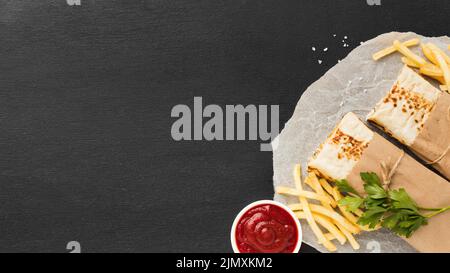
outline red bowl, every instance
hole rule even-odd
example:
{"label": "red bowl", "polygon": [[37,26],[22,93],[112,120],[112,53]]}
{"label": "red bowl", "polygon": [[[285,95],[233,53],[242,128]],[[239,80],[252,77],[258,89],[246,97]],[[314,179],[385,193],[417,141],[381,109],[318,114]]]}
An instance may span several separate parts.
{"label": "red bowl", "polygon": [[237,227],[244,215],[251,210],[257,207],[265,205],[275,206],[285,212],[291,217],[296,229],[297,240],[294,247],[290,253],[298,253],[302,242],[302,234],[301,225],[299,221],[293,212],[285,205],[279,202],[271,200],[263,200],[257,201],[252,203],[248,205],[243,209],[242,209],[236,217],[233,223],[230,236],[232,248],[235,253],[242,253],[238,246],[237,234]]}

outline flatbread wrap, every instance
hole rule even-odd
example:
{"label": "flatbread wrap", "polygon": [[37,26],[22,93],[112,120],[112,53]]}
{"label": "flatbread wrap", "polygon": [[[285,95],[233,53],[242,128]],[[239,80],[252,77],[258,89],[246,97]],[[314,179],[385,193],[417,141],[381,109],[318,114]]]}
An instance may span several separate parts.
{"label": "flatbread wrap", "polygon": [[375,124],[387,133],[405,145],[412,151],[425,161],[425,164],[431,165],[445,177],[450,180],[450,95],[437,89],[413,70],[405,66],[401,71],[397,79],[390,90],[367,116],[367,120]]}
{"label": "flatbread wrap", "polygon": [[[370,130],[354,113],[347,113],[326,140],[317,150],[309,161],[308,168],[317,172],[322,176],[330,180],[347,179],[350,185],[354,187],[360,194],[364,194],[363,183],[360,177],[360,172],[374,172],[379,174],[384,171],[382,165],[387,166],[393,170],[393,174],[390,180],[389,188],[394,189],[402,188],[422,207],[444,207],[450,205],[450,183],[443,178],[427,168],[377,133]],[[408,243],[420,252],[450,252],[450,210],[430,219],[427,225],[421,227],[409,238],[404,238]]]}

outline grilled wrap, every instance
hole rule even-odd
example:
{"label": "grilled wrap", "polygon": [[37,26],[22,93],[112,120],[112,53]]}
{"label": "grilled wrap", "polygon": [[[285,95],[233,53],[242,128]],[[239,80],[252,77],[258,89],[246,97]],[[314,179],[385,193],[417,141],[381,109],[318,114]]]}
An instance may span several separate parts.
{"label": "grilled wrap", "polygon": [[[360,177],[360,172],[374,172],[378,174],[382,172],[381,162],[392,167],[398,161],[398,165],[393,175],[389,186],[391,189],[404,188],[415,201],[422,207],[444,207],[450,205],[450,183],[421,164],[375,132],[371,131],[355,114],[348,112],[321,146],[317,150],[309,161],[308,168],[317,171],[324,177],[331,180],[346,179],[360,194],[364,194],[363,183]],[[409,238],[404,238],[407,242],[420,252],[450,252],[450,210],[430,219],[428,225],[422,227]]]}

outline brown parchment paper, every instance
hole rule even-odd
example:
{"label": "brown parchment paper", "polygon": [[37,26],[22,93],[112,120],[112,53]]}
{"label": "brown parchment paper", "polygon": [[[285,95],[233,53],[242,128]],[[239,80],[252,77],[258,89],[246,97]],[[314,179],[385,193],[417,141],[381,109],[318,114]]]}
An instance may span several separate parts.
{"label": "brown parchment paper", "polygon": [[[446,36],[438,37],[425,37],[412,32],[403,33],[397,32],[383,34],[359,46],[327,72],[318,80],[309,86],[298,102],[293,114],[278,137],[273,142],[273,186],[294,186],[292,171],[294,165],[300,163],[305,171],[308,159],[319,145],[323,142],[344,114],[351,111],[364,119],[377,102],[382,98],[391,87],[403,65],[398,54],[394,54],[374,63],[371,56],[374,52],[391,45],[394,40],[407,40],[413,38],[420,38],[423,43],[432,42],[442,48],[446,48],[450,42],[450,38]],[[366,232],[356,236],[361,247],[358,251],[353,250],[349,244],[337,245],[337,252],[417,252],[406,241],[385,229],[374,232]],[[303,243],[310,245],[322,252],[327,252],[318,242],[313,233],[305,221],[301,221],[303,234]],[[274,194],[274,199],[281,202],[295,202],[295,200]],[[420,48],[416,47],[411,49],[416,53],[420,54]]]}
{"label": "brown parchment paper", "polygon": [[[446,150],[450,142],[450,95],[444,92],[439,98],[435,106],[428,119],[425,123],[423,128],[412,145],[411,148],[416,154],[427,162],[433,162],[441,156]],[[448,179],[450,180],[450,152],[447,152],[441,160],[432,166]]]}
{"label": "brown parchment paper", "polygon": [[[390,189],[404,188],[412,198],[416,201],[419,206],[424,207],[436,208],[450,206],[450,183],[422,165],[410,156],[406,154],[404,154],[391,180]],[[402,151],[397,147],[375,132],[373,139],[363,153],[361,158],[353,169],[348,178],[349,183],[359,192],[364,193],[363,186],[363,182],[360,177],[360,173],[370,171],[381,174],[382,170],[380,163],[384,161],[388,167],[393,166],[398,159],[402,156]],[[418,230],[409,238],[404,238],[407,242],[417,250],[421,252],[450,252],[450,210],[430,219],[428,225],[422,227]]]}

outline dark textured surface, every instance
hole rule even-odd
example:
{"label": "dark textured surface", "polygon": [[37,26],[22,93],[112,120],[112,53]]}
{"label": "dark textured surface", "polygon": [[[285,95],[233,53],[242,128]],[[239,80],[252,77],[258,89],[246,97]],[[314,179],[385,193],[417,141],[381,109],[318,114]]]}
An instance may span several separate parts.
{"label": "dark textured surface", "polygon": [[[311,0],[279,1],[254,0],[250,1],[167,1],[105,1],[81,0],[82,6],[68,6],[64,0],[42,1],[0,0],[0,251],[41,252],[64,252],[67,242],[74,240],[81,242],[83,252],[230,252],[229,235],[230,225],[236,213],[249,202],[272,197],[272,153],[259,151],[259,143],[254,141],[229,142],[174,142],[171,137],[171,108],[178,104],[193,105],[193,96],[203,96],[204,104],[280,104],[280,127],[288,120],[302,91],[360,42],[387,31],[415,31],[425,35],[447,35],[450,9],[447,1],[382,1],[382,7],[370,7],[362,0],[315,1]],[[310,47],[314,45],[319,48],[328,47],[328,53],[313,53]],[[341,41],[346,34],[351,47],[343,49]],[[325,60],[321,66],[317,62],[317,58]]]}

